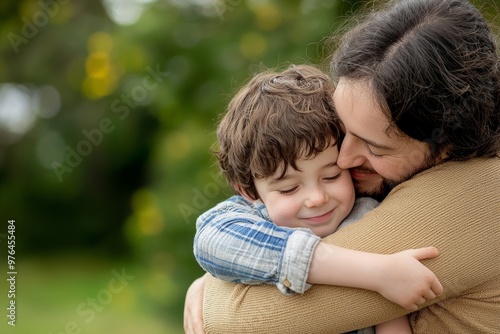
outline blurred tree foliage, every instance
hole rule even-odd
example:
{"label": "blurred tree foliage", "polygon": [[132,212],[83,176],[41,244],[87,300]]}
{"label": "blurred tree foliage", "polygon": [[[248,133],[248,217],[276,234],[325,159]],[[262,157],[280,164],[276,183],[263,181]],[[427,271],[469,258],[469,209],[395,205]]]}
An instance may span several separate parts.
{"label": "blurred tree foliage", "polygon": [[2,222],[12,219],[17,221],[18,251],[28,254],[39,254],[84,251],[109,257],[126,258],[141,264],[156,277],[151,283],[157,289],[152,298],[159,311],[175,312],[180,318],[185,290],[193,279],[202,273],[191,255],[196,216],[230,194],[210,154],[216,122],[234,92],[256,71],[289,63],[321,63],[326,57],[322,43],[345,17],[365,3],[357,0],[307,0],[300,1],[232,0],[106,0],[98,1],[58,0],[19,0],[0,3],[0,166],[0,210]]}

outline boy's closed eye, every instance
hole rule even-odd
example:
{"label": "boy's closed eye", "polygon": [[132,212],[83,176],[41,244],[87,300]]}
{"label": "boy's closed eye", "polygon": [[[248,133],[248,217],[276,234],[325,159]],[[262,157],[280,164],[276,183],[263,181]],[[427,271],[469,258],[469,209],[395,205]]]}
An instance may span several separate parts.
{"label": "boy's closed eye", "polygon": [[324,178],[325,181],[332,181],[336,180],[341,176],[341,172],[339,172],[339,173],[333,176],[329,176]]}
{"label": "boy's closed eye", "polygon": [[[298,190],[299,186],[289,186],[291,187],[287,187],[280,189],[276,190],[281,194],[285,194],[284,195],[288,194],[292,194],[296,191]],[[341,174],[341,172],[339,172],[335,174],[335,175],[323,177],[323,180],[327,182],[332,182],[340,178]]]}
{"label": "boy's closed eye", "polygon": [[294,187],[284,189],[280,189],[277,191],[281,194],[285,195],[294,193],[297,189],[298,191],[298,186],[294,186]]}

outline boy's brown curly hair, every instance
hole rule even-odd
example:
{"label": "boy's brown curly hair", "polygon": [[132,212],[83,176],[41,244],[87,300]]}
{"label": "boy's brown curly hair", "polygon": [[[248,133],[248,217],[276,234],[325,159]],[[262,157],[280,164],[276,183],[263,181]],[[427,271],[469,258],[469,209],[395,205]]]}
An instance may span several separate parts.
{"label": "boy's brown curly hair", "polygon": [[292,66],[281,72],[268,71],[257,75],[236,94],[229,104],[227,112],[218,125],[217,134],[219,149],[215,153],[218,159],[221,170],[225,175],[230,185],[236,190],[236,184],[251,197],[255,199],[260,198],[254,186],[254,180],[271,176],[279,169],[283,176],[289,166],[297,170],[296,162],[298,159],[311,158],[333,145],[340,142],[342,133],[334,109],[333,100],[334,84],[330,77],[314,67],[308,65]]}

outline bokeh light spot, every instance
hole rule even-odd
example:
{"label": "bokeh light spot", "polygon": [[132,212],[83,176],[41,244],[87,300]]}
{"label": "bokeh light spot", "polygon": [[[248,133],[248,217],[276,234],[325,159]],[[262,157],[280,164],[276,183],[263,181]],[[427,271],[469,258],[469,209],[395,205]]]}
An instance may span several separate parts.
{"label": "bokeh light spot", "polygon": [[53,131],[51,131],[46,133],[38,140],[36,148],[36,152],[38,159],[44,168],[52,169],[52,163],[55,161],[64,161],[66,153],[64,148],[65,144],[64,140],[60,134]]}
{"label": "bokeh light spot", "polygon": [[240,51],[246,58],[250,59],[254,59],[261,56],[266,52],[267,48],[267,42],[264,36],[260,34],[253,32],[248,33],[244,34],[240,41]]}
{"label": "bokeh light spot", "polygon": [[84,80],[82,89],[85,96],[91,99],[97,99],[105,96],[110,94],[114,90],[116,83],[113,79],[109,77],[97,78],[88,77]]}
{"label": "bokeh light spot", "polygon": [[54,86],[46,85],[41,87],[35,92],[34,99],[38,102],[35,110],[38,116],[42,118],[48,119],[53,117],[60,111],[61,105],[61,98],[58,90]]}
{"label": "bokeh light spot", "polygon": [[32,96],[33,94],[31,90],[25,86],[21,85],[7,83],[0,85],[0,131],[0,140],[4,143],[10,144],[14,142],[24,135],[33,126],[36,119],[36,115],[34,109]]}
{"label": "bokeh light spot", "polygon": [[145,5],[155,0],[104,0],[103,3],[105,9],[108,15],[116,24],[126,26],[135,24],[140,18],[144,10]]}
{"label": "bokeh light spot", "polygon": [[138,230],[145,235],[156,235],[163,229],[164,223],[163,217],[157,205],[158,202],[155,195],[148,189],[142,189],[135,192],[132,198],[132,207],[136,217]]}
{"label": "bokeh light spot", "polygon": [[191,140],[187,134],[183,132],[177,131],[169,134],[166,138],[164,143],[165,147],[166,155],[170,160],[177,161],[181,160],[189,155],[192,147]]}
{"label": "bokeh light spot", "polygon": [[91,53],[99,52],[110,53],[113,47],[113,42],[112,38],[109,34],[102,32],[98,32],[91,35],[88,40],[88,48]]}
{"label": "bokeh light spot", "polygon": [[110,72],[110,65],[109,58],[107,53],[101,51],[97,51],[92,53],[87,57],[85,65],[87,74],[89,77],[96,78],[100,78],[108,76]]}
{"label": "bokeh light spot", "polygon": [[138,213],[138,220],[139,228],[142,233],[146,235],[155,235],[159,233],[162,229],[164,224],[163,223],[163,219],[160,210],[155,206],[149,206],[141,209]]}
{"label": "bokeh light spot", "polygon": [[277,28],[280,24],[282,20],[281,14],[277,7],[271,3],[267,3],[259,6],[255,9],[256,23],[259,28],[263,30],[273,30]]}
{"label": "bokeh light spot", "polygon": [[95,99],[103,97],[110,94],[115,90],[117,78],[115,73],[110,64],[110,61],[107,53],[100,51],[91,53],[87,58],[85,65],[87,76],[83,83],[83,91],[86,96],[91,99]]}

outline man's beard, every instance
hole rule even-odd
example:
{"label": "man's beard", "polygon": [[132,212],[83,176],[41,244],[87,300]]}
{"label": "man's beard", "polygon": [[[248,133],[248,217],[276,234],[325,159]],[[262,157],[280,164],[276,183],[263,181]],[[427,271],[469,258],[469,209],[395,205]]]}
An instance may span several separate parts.
{"label": "man's beard", "polygon": [[[392,189],[401,183],[408,180],[415,175],[436,165],[437,157],[440,155],[436,153],[429,153],[425,158],[423,162],[408,173],[398,181],[392,180],[382,177],[382,181],[380,185],[376,189],[364,190],[360,190],[356,189],[357,197],[370,197],[380,202],[392,191]],[[357,181],[353,180],[355,186]]]}

